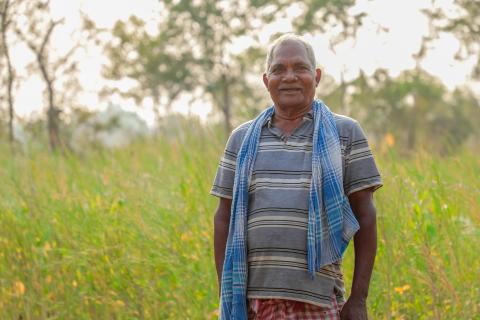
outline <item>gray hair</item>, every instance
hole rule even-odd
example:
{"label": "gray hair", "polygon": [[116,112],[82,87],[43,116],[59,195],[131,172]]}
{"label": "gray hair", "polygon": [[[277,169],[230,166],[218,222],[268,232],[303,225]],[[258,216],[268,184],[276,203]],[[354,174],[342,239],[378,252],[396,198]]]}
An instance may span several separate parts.
{"label": "gray hair", "polygon": [[289,41],[294,41],[299,43],[303,45],[306,50],[308,60],[309,60],[312,66],[313,73],[316,67],[316,62],[313,47],[300,36],[293,33],[288,33],[284,34],[276,39],[274,41],[270,46],[266,61],[266,71],[268,74],[273,58],[274,52],[276,48],[285,43]]}

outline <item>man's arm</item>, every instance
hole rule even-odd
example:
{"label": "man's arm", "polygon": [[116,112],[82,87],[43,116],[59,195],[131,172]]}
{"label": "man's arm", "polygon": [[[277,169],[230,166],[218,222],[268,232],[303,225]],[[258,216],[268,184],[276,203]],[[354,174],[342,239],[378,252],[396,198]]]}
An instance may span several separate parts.
{"label": "man's arm", "polygon": [[214,251],[216,268],[218,280],[219,292],[221,287],[221,280],[225,255],[226,244],[228,236],[231,211],[231,206],[232,200],[225,198],[220,198],[217,210],[214,219]]}
{"label": "man's arm", "polygon": [[360,226],[360,230],[355,234],[354,239],[355,263],[351,294],[341,313],[341,319],[367,319],[366,301],[368,294],[369,284],[375,259],[377,246],[376,223],[376,210],[373,201],[373,189],[366,189],[352,193],[349,197],[350,204]]}

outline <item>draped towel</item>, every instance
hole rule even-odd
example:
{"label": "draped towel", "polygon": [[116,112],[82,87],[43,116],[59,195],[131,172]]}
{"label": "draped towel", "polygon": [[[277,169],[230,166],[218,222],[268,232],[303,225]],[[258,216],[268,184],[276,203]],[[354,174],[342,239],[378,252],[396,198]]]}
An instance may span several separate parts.
{"label": "draped towel", "polygon": [[[340,142],[333,114],[321,100],[314,100],[312,104],[314,123],[312,162],[312,176],[309,197],[309,208],[307,238],[307,252],[308,272],[312,278],[321,267],[340,260],[350,240],[358,229],[359,225],[351,209],[348,199],[344,194]],[[246,232],[248,209],[248,190],[257,152],[262,128],[267,119],[273,115],[275,107],[271,106],[254,119],[248,128],[237,156],[234,184],[231,216],[221,283],[220,314],[220,320],[247,320],[247,274],[248,270],[247,257]]]}

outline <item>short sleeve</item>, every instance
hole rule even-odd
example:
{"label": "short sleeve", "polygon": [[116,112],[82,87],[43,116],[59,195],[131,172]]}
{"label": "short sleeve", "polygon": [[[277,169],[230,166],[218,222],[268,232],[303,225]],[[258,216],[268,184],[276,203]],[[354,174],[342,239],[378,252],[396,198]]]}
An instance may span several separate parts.
{"label": "short sleeve", "polygon": [[233,131],[228,140],[223,154],[220,160],[218,167],[210,193],[212,195],[223,198],[232,199],[237,155],[241,145],[245,131],[245,125],[243,125]]}
{"label": "short sleeve", "polygon": [[373,156],[372,152],[365,134],[357,121],[353,121],[349,134],[348,141],[345,151],[344,191],[347,196],[357,191],[369,188],[378,189],[383,185],[381,177]]}

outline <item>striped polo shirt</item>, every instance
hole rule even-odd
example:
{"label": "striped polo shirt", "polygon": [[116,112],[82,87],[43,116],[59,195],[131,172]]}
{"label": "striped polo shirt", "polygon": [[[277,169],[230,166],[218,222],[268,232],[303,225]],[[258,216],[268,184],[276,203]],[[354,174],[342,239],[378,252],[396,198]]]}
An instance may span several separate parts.
{"label": "striped polo shirt", "polygon": [[[287,299],[305,302],[320,306],[331,306],[333,294],[339,303],[345,301],[345,291],[340,261],[323,267],[312,280],[307,271],[307,231],[309,192],[312,174],[312,146],[314,126],[312,111],[305,115],[302,123],[288,138],[268,119],[262,128],[258,151],[249,187],[249,201],[247,225],[248,275],[247,298],[274,298]],[[341,145],[344,192],[347,196],[352,193],[367,188],[380,188],[382,182],[365,135],[358,122],[348,117],[334,114]],[[232,199],[237,154],[251,121],[236,128],[229,138],[210,193],[215,196]]]}

